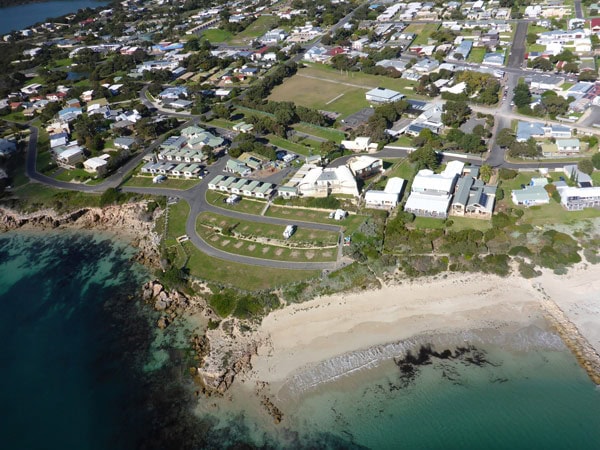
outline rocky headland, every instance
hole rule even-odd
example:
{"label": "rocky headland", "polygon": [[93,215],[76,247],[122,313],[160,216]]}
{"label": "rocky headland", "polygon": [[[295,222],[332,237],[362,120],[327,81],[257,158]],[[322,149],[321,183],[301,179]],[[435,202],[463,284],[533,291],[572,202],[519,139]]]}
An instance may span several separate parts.
{"label": "rocky headland", "polygon": [[31,213],[22,213],[13,209],[0,208],[0,232],[15,230],[47,231],[52,230],[91,230],[111,233],[118,237],[126,239],[133,246],[139,249],[134,259],[150,268],[158,268],[160,264],[159,247],[160,238],[154,231],[154,220],[162,212],[157,209],[152,213],[148,212],[147,202],[139,202],[100,208],[83,208],[66,213],[60,214],[51,209],[42,210]]}

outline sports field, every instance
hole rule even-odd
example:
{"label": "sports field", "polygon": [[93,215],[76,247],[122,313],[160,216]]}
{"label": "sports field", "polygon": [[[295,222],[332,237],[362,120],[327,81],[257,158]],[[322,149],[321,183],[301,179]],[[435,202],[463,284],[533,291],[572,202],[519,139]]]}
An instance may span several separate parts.
{"label": "sports field", "polygon": [[368,90],[378,87],[383,87],[395,90],[413,98],[423,98],[414,94],[412,89],[414,82],[358,72],[339,72],[329,66],[319,64],[315,64],[299,70],[296,75],[288,79],[281,85],[274,89],[269,99],[276,101],[291,101],[303,106],[340,113],[343,118],[369,105],[364,95]]}

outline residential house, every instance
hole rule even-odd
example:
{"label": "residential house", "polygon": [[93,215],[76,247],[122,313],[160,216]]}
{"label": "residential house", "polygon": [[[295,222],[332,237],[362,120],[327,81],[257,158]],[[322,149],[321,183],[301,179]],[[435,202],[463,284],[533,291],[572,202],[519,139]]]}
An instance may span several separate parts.
{"label": "residential house", "polygon": [[558,152],[562,154],[576,154],[580,152],[580,143],[579,139],[557,139],[556,144]]}
{"label": "residential house", "polygon": [[377,149],[378,145],[377,143],[372,143],[370,137],[356,137],[353,141],[347,140],[342,140],[341,145],[343,148],[357,152],[361,152],[374,151]]}
{"label": "residential house", "polygon": [[88,172],[95,173],[99,176],[103,176],[107,172],[108,168],[108,162],[110,155],[106,154],[99,157],[90,158],[83,162],[84,169]]}
{"label": "residential house", "polygon": [[425,58],[419,61],[411,67],[411,70],[423,74],[427,74],[435,70],[440,66],[438,60]]}
{"label": "residential house", "polygon": [[17,151],[17,146],[15,142],[4,138],[0,138],[0,156],[7,156]]}
{"label": "residential house", "polygon": [[418,216],[445,218],[447,217],[451,199],[451,194],[454,190],[458,177],[463,173],[464,163],[457,161],[450,161],[442,173],[436,174],[432,171],[428,169],[423,169],[418,172],[413,181],[411,189],[411,193],[405,205],[405,211],[410,212]]}
{"label": "residential house", "polygon": [[69,107],[63,109],[58,112],[58,116],[60,120],[67,122],[70,122],[74,120],[79,116],[83,114],[81,108],[73,107]]}
{"label": "residential house", "polygon": [[[467,59],[470,53],[473,46],[473,41],[471,40],[466,40],[464,38],[454,50],[451,55],[456,59],[460,59],[465,60]],[[460,55],[460,57],[456,58],[456,55]]]}
{"label": "residential house", "polygon": [[494,208],[496,192],[496,186],[486,186],[482,180],[474,178],[472,175],[465,175],[457,181],[455,192],[452,200],[450,213],[453,215],[489,219],[491,218]]}
{"label": "residential house", "polygon": [[562,138],[571,138],[571,129],[566,126],[553,124],[551,125],[545,125],[539,122],[529,122],[519,121],[517,125],[517,134],[516,138],[518,142],[524,142],[531,138],[541,138],[545,137]]}
{"label": "residential house", "polygon": [[188,95],[187,88],[183,86],[178,86],[174,87],[170,87],[165,89],[157,95],[162,101],[169,100],[175,101],[183,97],[187,97]]}
{"label": "residential house", "polygon": [[398,177],[391,177],[387,182],[383,191],[371,190],[366,191],[364,196],[365,202],[365,206],[368,208],[380,208],[391,209],[397,206],[404,188],[405,180]]}
{"label": "residential house", "polygon": [[569,211],[574,211],[583,210],[584,208],[593,207],[597,208],[600,207],[600,187],[587,187],[583,188],[575,187],[566,187],[558,190],[561,198],[561,205]]}
{"label": "residential house", "polygon": [[504,64],[504,54],[502,53],[488,53],[484,56],[483,63],[484,64],[498,66],[503,66]]}
{"label": "residential house", "polygon": [[84,160],[84,153],[82,148],[76,145],[65,149],[65,150],[59,152],[57,151],[56,161],[59,166],[71,169],[76,167],[74,166]]}
{"label": "residential house", "polygon": [[549,203],[549,197],[548,193],[544,187],[539,185],[528,185],[524,188],[519,190],[513,190],[511,194],[512,200],[515,205],[520,205],[528,207],[531,206],[547,204]]}
{"label": "residential house", "polygon": [[248,124],[244,122],[239,122],[232,127],[233,131],[239,132],[242,133],[247,133],[251,132],[254,128],[254,124]]}
{"label": "residential house", "polygon": [[120,149],[131,150],[131,148],[135,145],[136,141],[134,138],[124,137],[119,137],[114,140],[114,145],[115,147]]}
{"label": "residential house", "polygon": [[250,168],[246,164],[241,161],[234,158],[230,158],[227,162],[224,170],[228,172],[238,174],[242,176],[248,176],[251,172]]}
{"label": "residential house", "polygon": [[262,44],[267,45],[277,45],[281,41],[285,40],[287,33],[283,29],[277,28],[266,33],[258,39]]}
{"label": "residential house", "polygon": [[65,132],[60,132],[62,133],[58,133],[50,135],[50,148],[53,149],[57,147],[64,146],[68,143],[69,135]]}
{"label": "residential house", "polygon": [[349,168],[345,166],[341,166],[333,168],[324,168],[306,164],[301,167],[287,184],[289,186],[296,187],[299,195],[313,197],[325,197],[331,194],[344,194],[358,197],[358,187],[356,181]]}
{"label": "residential house", "polygon": [[578,169],[577,165],[568,165],[563,168],[564,175],[576,182],[577,186],[581,188],[589,187],[593,187],[593,181],[591,177],[586,173],[582,172]]}
{"label": "residential house", "polygon": [[363,155],[350,158],[347,163],[348,168],[350,169],[356,179],[365,179],[377,174],[383,173],[383,160],[364,155]]}

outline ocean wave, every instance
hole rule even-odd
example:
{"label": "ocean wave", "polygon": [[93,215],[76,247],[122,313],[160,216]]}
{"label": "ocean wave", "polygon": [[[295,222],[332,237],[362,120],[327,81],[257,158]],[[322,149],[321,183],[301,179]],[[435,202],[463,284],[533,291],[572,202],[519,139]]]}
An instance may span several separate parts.
{"label": "ocean wave", "polygon": [[292,376],[285,386],[291,395],[297,395],[317,387],[322,384],[334,381],[362,370],[375,368],[384,361],[405,356],[408,351],[413,351],[424,345],[429,345],[438,349],[446,349],[467,344],[474,345],[492,345],[515,351],[550,350],[562,351],[567,349],[558,334],[540,328],[534,325],[530,325],[515,332],[507,332],[494,329],[472,330],[466,330],[458,333],[430,334],[420,335],[409,339],[342,354],[321,362]]}

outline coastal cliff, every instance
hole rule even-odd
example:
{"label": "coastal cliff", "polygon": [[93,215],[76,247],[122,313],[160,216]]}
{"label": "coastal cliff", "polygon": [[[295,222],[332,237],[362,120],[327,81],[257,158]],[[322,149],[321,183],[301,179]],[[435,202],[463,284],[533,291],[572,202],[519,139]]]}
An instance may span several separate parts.
{"label": "coastal cliff", "polygon": [[159,246],[160,237],[154,233],[154,219],[160,212],[149,213],[146,202],[140,202],[101,208],[82,208],[68,213],[60,214],[51,209],[43,210],[28,214],[5,208],[0,208],[0,233],[16,229],[37,231],[58,230],[88,230],[108,232],[128,240],[135,247],[139,249],[135,260],[151,268],[158,268],[160,263]]}

